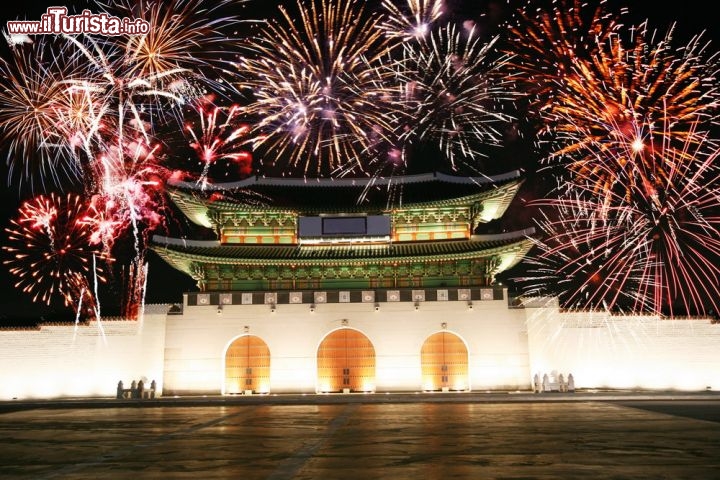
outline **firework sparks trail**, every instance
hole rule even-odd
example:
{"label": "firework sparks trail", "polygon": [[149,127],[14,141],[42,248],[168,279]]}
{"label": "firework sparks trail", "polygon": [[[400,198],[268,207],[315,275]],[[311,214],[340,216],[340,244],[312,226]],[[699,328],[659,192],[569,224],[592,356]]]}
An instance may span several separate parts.
{"label": "firework sparks trail", "polygon": [[[116,45],[106,42],[102,43],[93,38],[83,38],[84,42],[74,36],[64,35],[68,43],[73,45],[77,50],[76,56],[88,63],[88,76],[81,78],[69,79],[64,82],[77,90],[91,92],[101,96],[106,103],[100,110],[105,114],[97,117],[96,122],[102,122],[108,116],[112,116],[111,121],[113,128],[109,133],[110,137],[114,137],[120,140],[124,138],[126,126],[132,126],[134,132],[139,132],[146,136],[145,140],[150,141],[147,117],[163,111],[163,107],[178,107],[185,104],[186,98],[171,90],[162,81],[167,77],[174,77],[190,73],[184,69],[180,68],[154,73],[143,78],[129,73],[117,59]],[[88,155],[92,157],[92,150],[108,139],[91,136],[85,139],[85,144],[90,145]],[[93,129],[91,133],[97,133],[98,129]]]}
{"label": "firework sparks trail", "polygon": [[96,257],[93,253],[93,283],[94,295],[97,300],[94,305],[95,315],[95,319],[97,323],[100,334],[104,345],[107,345],[107,341],[104,329],[101,318],[101,309],[99,297],[98,292],[98,283],[97,268]]}
{"label": "firework sparks trail", "polygon": [[[542,226],[568,242],[550,247],[541,263],[560,258],[568,266],[544,269],[545,279],[562,277],[571,304],[614,306],[629,301],[633,310],[657,310],[676,300],[694,308],[704,294],[717,298],[718,271],[708,259],[717,254],[718,217],[710,205],[717,200],[715,153],[707,153],[712,140],[688,126],[717,122],[717,63],[698,38],[674,52],[669,35],[656,44],[644,26],[634,30],[630,45],[620,40],[618,22],[601,8],[582,16],[580,1],[560,2],[567,7],[533,18],[526,14],[527,30],[514,26],[518,42],[528,46],[513,62],[507,56],[492,64],[489,59],[495,40],[482,45],[475,31],[430,28],[441,17],[440,1],[407,0],[407,11],[382,0],[388,15],[368,14],[356,0],[313,0],[306,5],[298,1],[299,21],[281,7],[281,20],[266,25],[242,46],[251,54],[240,59],[237,66],[248,73],[254,100],[242,113],[257,118],[255,148],[274,158],[289,157],[291,165],[305,173],[371,171],[364,159],[382,157],[372,175],[404,170],[410,146],[436,143],[454,169],[461,163],[473,167],[485,144],[496,145],[502,135],[498,125],[513,120],[496,106],[512,98],[501,72],[517,65],[534,89],[555,148],[551,157],[568,161],[572,175],[568,196],[547,206],[560,208],[559,218],[547,216]],[[64,62],[38,53],[39,43],[14,45],[14,60],[2,64],[5,89],[0,90],[0,126],[16,162],[30,178],[29,152],[39,151],[41,178],[60,178],[59,168],[81,175],[93,205],[77,224],[92,249],[102,243],[105,258],[121,235],[131,229],[136,254],[131,266],[136,303],[142,310],[147,279],[143,233],[161,223],[159,190],[168,174],[160,167],[154,134],[156,118],[204,95],[210,87],[221,91],[230,86],[200,73],[197,66],[215,66],[224,53],[222,27],[233,21],[211,19],[231,2],[217,2],[218,10],[202,1],[124,2],[104,8],[146,20],[158,27],[150,35],[115,39],[59,37],[72,52]],[[239,161],[241,132],[230,121],[239,111],[222,109],[201,116],[200,131],[189,131],[204,168],[198,181],[205,186],[211,164],[220,159]],[[30,231],[48,252],[62,251],[65,240],[56,230],[64,211],[15,224],[11,229]],[[62,289],[66,304],[77,292],[90,291],[86,271],[68,276]],[[24,284],[39,299],[50,301],[40,286]],[[544,53],[540,63],[531,64],[533,48]],[[388,61],[398,44],[402,61]],[[581,293],[570,293],[581,277]],[[93,301],[99,323],[100,301]],[[684,289],[680,285],[688,280],[696,282]]]}
{"label": "firework sparks trail", "polygon": [[[178,107],[205,95],[215,87],[229,90],[229,85],[206,75],[212,66],[225,65],[226,60],[209,47],[226,44],[227,30],[238,22],[237,17],[216,15],[228,2],[207,2],[203,0],[174,0],[170,2],[124,2],[98,6],[113,14],[126,14],[152,21],[153,27],[147,35],[107,37],[65,35],[13,47],[10,60],[2,59],[3,87],[0,91],[0,128],[9,153],[8,160],[17,171],[22,166],[21,176],[44,185],[48,178],[61,187],[64,177],[89,182],[84,164],[94,162],[98,149],[106,148],[103,144],[113,138],[122,141],[128,125],[133,124],[133,134],[142,133],[149,143],[148,117],[157,120],[168,112],[177,115]],[[78,146],[85,158],[78,158]],[[37,163],[29,160],[38,156]]]}
{"label": "firework sparks trail", "polygon": [[77,57],[88,63],[92,76],[67,82],[80,91],[99,92],[105,102],[95,123],[105,125],[105,132],[96,127],[84,140],[86,158],[92,173],[93,214],[85,220],[96,227],[92,240],[102,242],[105,252],[109,251],[126,230],[131,230],[135,255],[130,268],[136,271],[127,286],[130,292],[123,308],[126,315],[137,315],[137,301],[144,302],[145,277],[141,274],[148,233],[163,224],[163,199],[160,192],[168,173],[158,158],[158,144],[153,137],[155,124],[166,119],[168,111],[171,118],[179,119],[180,107],[207,94],[208,90],[228,92],[228,86],[213,76],[227,60],[219,51],[227,38],[227,28],[237,23],[237,17],[217,14],[230,2],[208,2],[204,0],[174,0],[169,2],[117,2],[101,6],[107,13],[144,19],[153,26],[148,34],[104,39],[65,37],[66,41],[77,49]]}
{"label": "firework sparks trail", "polygon": [[[192,56],[191,49],[202,38],[203,43],[216,44],[220,34],[218,28],[231,22],[225,17],[215,19],[202,15],[209,12],[201,9],[206,1],[174,1],[170,6],[155,1],[142,4],[131,14],[153,22],[154,27],[148,35],[129,37],[125,43],[115,39],[100,42],[95,39],[85,39],[85,44],[74,38],[67,38],[96,72],[96,77],[75,82],[74,87],[85,91],[102,92],[107,101],[103,117],[112,116],[112,128],[103,135],[93,135],[84,142],[93,174],[93,208],[95,215],[87,218],[88,223],[96,223],[92,241],[102,241],[105,251],[110,251],[118,238],[130,226],[136,255],[133,263],[143,262],[145,243],[142,234],[160,225],[162,221],[162,200],[159,193],[166,171],[160,166],[151,128],[155,116],[169,102],[170,107],[178,107],[202,94],[187,85],[199,86],[206,78],[198,73],[197,64],[200,60]],[[132,3],[113,5],[114,9],[131,9]],[[133,289],[140,288],[140,284],[133,283]]]}
{"label": "firework sparks trail", "polygon": [[138,318],[141,329],[143,325],[145,309],[146,302],[145,302],[147,290],[147,284],[149,267],[149,263],[146,262],[143,267],[142,278],[143,279],[142,284],[140,303]]}
{"label": "firework sparks trail", "polygon": [[190,145],[196,153],[202,165],[202,171],[196,183],[204,189],[207,184],[210,167],[220,161],[225,160],[233,163],[242,174],[246,175],[251,172],[252,154],[245,148],[245,137],[250,127],[238,120],[239,107],[235,106],[225,108],[216,106],[211,108],[207,113],[203,107],[198,109],[200,120],[200,127],[197,133],[191,125],[186,125],[186,130],[192,139]]}
{"label": "firework sparks trail", "polygon": [[[521,13],[522,25],[513,29],[519,55],[508,65],[526,72],[531,109],[541,113],[546,126],[539,137],[548,136],[552,151],[546,160],[561,161],[567,168],[559,198],[534,203],[545,208],[538,224],[548,239],[537,241],[537,255],[529,259],[530,275],[522,280],[533,294],[559,294],[563,304],[572,308],[618,310],[672,314],[681,311],[703,314],[717,309],[719,274],[716,264],[720,249],[718,227],[717,143],[707,132],[718,120],[718,55],[708,54],[708,46],[699,35],[680,48],[673,45],[672,29],[660,38],[644,23],[624,31],[615,16],[606,14],[602,5],[591,13],[575,1],[573,9],[557,8],[551,12],[543,11],[535,17]],[[539,49],[548,51],[548,56],[533,55]]]}
{"label": "firework sparks trail", "polygon": [[[131,229],[136,256],[134,262],[141,267],[148,231],[158,227],[163,220],[161,189],[168,174],[157,157],[156,128],[167,125],[168,118],[178,120],[183,105],[212,93],[229,94],[235,90],[223,79],[229,58],[224,50],[230,30],[240,22],[229,7],[243,2],[192,0],[172,0],[168,2],[155,1],[98,3],[100,10],[116,16],[142,18],[154,26],[147,35],[106,37],[61,35],[28,42],[19,38],[12,45],[11,56],[0,64],[2,87],[0,93],[0,128],[11,168],[33,183],[45,185],[50,178],[61,189],[66,176],[80,182],[87,197],[93,199],[87,209],[79,207],[80,201],[43,217],[29,211],[20,214],[45,226],[19,220],[13,225],[12,242],[29,238],[30,254],[14,246],[7,247],[17,258],[8,264],[19,279],[17,285],[48,304],[52,295],[59,292],[66,304],[80,291],[79,308],[100,309],[89,289],[89,259],[81,255],[80,272],[73,271],[74,265],[59,264],[66,252],[96,252],[99,259],[110,259],[113,245]],[[25,271],[19,259],[30,259],[43,255],[31,264],[37,270],[49,270],[48,275]],[[133,287],[141,290],[142,303],[147,280],[143,274]],[[105,280],[98,266],[94,271],[96,283]],[[65,213],[77,217],[72,223],[65,218]]]}
{"label": "firework sparks trail", "polygon": [[[87,178],[87,164],[95,161],[97,152],[111,137],[122,141],[129,123],[135,124],[133,134],[140,132],[150,141],[147,118],[162,116],[167,112],[177,112],[177,107],[206,94],[208,89],[221,83],[202,74],[211,64],[224,63],[217,54],[209,53],[208,45],[218,45],[227,38],[222,29],[233,25],[236,19],[231,16],[214,17],[217,10],[228,2],[206,2],[202,0],[177,0],[170,3],[152,2],[114,4],[108,11],[135,10],[133,16],[145,16],[156,24],[148,35],[122,37],[60,36],[14,47],[10,59],[2,59],[3,87],[0,91],[0,129],[9,154],[8,160],[14,171],[20,171],[21,177],[44,186],[49,178],[60,187],[65,177],[90,183],[97,180]],[[197,67],[203,57],[195,55],[195,50],[208,52],[202,73]]]}
{"label": "firework sparks trail", "polygon": [[84,42],[73,36],[63,36],[51,43],[43,41],[13,51],[12,61],[3,59],[1,66],[5,85],[0,91],[0,126],[8,151],[11,168],[22,162],[21,178],[44,184],[48,178],[61,187],[64,177],[90,184],[97,179],[86,177],[93,172],[92,163],[98,150],[110,139],[123,139],[127,123],[133,125],[132,133],[140,132],[148,138],[146,112],[160,111],[152,103],[159,104],[161,99],[168,100],[177,105],[185,100],[169,90],[163,91],[153,84],[165,75],[177,74],[180,70],[159,73],[147,78],[123,76],[122,62],[106,51],[109,47],[91,38],[83,38]]}
{"label": "firework sparks trail", "polygon": [[121,306],[123,317],[136,319],[142,322],[144,314],[146,285],[148,269],[143,255],[137,255],[131,262],[124,274],[125,276],[124,284],[128,286],[123,299]]}
{"label": "firework sparks trail", "polygon": [[496,55],[496,37],[484,42],[474,28],[460,29],[451,24],[434,29],[420,41],[402,43],[400,58],[387,60],[383,66],[385,112],[386,128],[374,131],[363,153],[363,164],[346,164],[336,170],[341,176],[361,172],[378,178],[406,172],[416,152],[427,148],[440,150],[440,164],[433,166],[433,170],[443,170],[448,163],[452,170],[467,169],[475,174],[483,175],[480,159],[485,156],[488,148],[500,144],[514,117],[503,110],[518,97],[512,90],[513,76],[501,73],[508,59],[506,55]]}
{"label": "firework sparks trail", "polygon": [[99,4],[104,11],[115,16],[137,18],[147,21],[152,27],[147,34],[119,37],[112,41],[120,49],[126,78],[139,78],[154,79],[152,86],[190,100],[199,98],[208,93],[207,89],[228,94],[234,91],[231,84],[223,80],[223,72],[229,65],[229,52],[225,50],[230,34],[235,36],[239,33],[233,30],[243,23],[250,23],[252,20],[243,20],[233,13],[229,7],[244,3],[246,0],[195,0],[145,1],[122,0]]}
{"label": "firework sparks trail", "polygon": [[102,244],[104,251],[111,252],[115,242],[130,226],[133,236],[136,252],[141,251],[140,234],[143,227],[155,228],[162,223],[162,198],[159,192],[164,183],[163,179],[166,174],[157,157],[159,146],[147,145],[142,138],[127,142],[123,146],[124,153],[113,147],[99,157],[95,165],[100,170],[96,175],[103,181],[98,193],[92,196],[87,215],[83,217],[82,223],[90,227],[92,232],[89,240],[94,244]]}
{"label": "firework sparks trail", "polygon": [[[118,239],[123,238],[126,232],[131,232],[135,255],[130,265],[133,271],[142,267],[147,241],[147,235],[163,224],[164,199],[162,191],[167,174],[158,155],[159,145],[147,145],[141,136],[133,141],[126,140],[122,150],[113,146],[101,156],[95,166],[102,170],[96,175],[103,180],[103,187],[92,197],[87,214],[82,218],[82,223],[91,229],[89,240],[93,245],[102,245],[102,252],[111,253]],[[134,275],[127,282],[127,297],[124,301],[123,312],[129,318],[134,318],[138,314],[137,301],[143,301],[144,280]]]}
{"label": "firework sparks trail", "polygon": [[379,27],[381,15],[367,12],[362,3],[352,0],[311,0],[308,5],[298,2],[299,22],[285,8],[280,7],[282,18],[265,24],[258,34],[241,46],[249,55],[241,57],[238,66],[248,77],[244,84],[253,90],[254,100],[246,109],[247,114],[258,119],[252,131],[256,136],[254,147],[277,159],[287,155],[290,167],[306,174],[313,168],[317,174],[327,173],[348,162],[358,162],[371,134],[392,130],[384,118],[383,102],[384,88],[379,67],[390,46]]}
{"label": "firework sparks trail", "polygon": [[[697,37],[684,47],[676,50],[672,47],[670,34],[654,45],[647,40],[651,33],[644,28],[634,30],[631,48],[624,47],[618,36],[612,35],[605,43],[598,45],[598,51],[591,61],[578,61],[558,89],[553,103],[545,110],[559,146],[553,156],[558,158],[571,157],[570,169],[582,175],[586,169],[593,170],[599,153],[611,150],[614,158],[621,151],[634,151],[625,147],[629,143],[639,147],[643,143],[664,144],[664,149],[677,148],[682,151],[688,141],[698,138],[694,131],[706,129],[720,119],[720,90],[716,87],[720,66],[717,55],[705,58],[706,45]],[[604,180],[612,184],[611,177]]]}
{"label": "firework sparks trail", "polygon": [[77,334],[80,319],[82,308],[83,296],[85,292],[85,287],[83,287],[80,292],[78,303],[76,311],[75,321],[73,333],[73,343],[75,342]]}
{"label": "firework sparks trail", "polygon": [[[645,23],[624,27],[620,22],[626,11],[616,14],[607,13],[604,3],[592,8],[575,0],[561,0],[552,10],[537,9],[535,14],[526,13],[530,8],[518,10],[518,21],[510,27],[512,49],[518,53],[506,66],[525,73],[518,78],[530,94],[530,111],[540,115],[544,126],[539,135],[540,143],[551,145],[547,160],[565,162],[573,174],[588,176],[603,170],[596,163],[609,155],[615,157],[621,152],[633,152],[626,144],[665,144],[665,149],[676,148],[681,151],[688,139],[699,138],[690,131],[706,130],[720,119],[720,89],[716,86],[720,68],[719,53],[712,54],[702,35],[697,35],[684,45],[677,45],[673,38],[673,27],[661,36]],[[612,172],[606,169],[607,177],[596,176],[599,190],[615,182]]]}

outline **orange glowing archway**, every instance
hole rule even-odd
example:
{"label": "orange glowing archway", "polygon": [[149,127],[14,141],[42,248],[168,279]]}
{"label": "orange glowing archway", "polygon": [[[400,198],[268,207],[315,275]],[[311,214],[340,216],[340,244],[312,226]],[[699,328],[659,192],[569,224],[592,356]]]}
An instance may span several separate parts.
{"label": "orange glowing archway", "polygon": [[268,393],[270,385],[270,352],[268,346],[260,337],[252,335],[244,335],[234,340],[228,348],[225,357],[225,394],[235,394],[250,391],[254,393]]}
{"label": "orange glowing archway", "polygon": [[424,391],[434,391],[446,389],[451,390],[469,390],[468,367],[468,351],[463,341],[455,334],[443,331],[434,334],[427,338],[422,347],[421,352],[422,386]]}
{"label": "orange glowing archway", "polygon": [[317,355],[318,392],[323,392],[362,391],[375,391],[375,350],[369,339],[361,332],[348,328],[342,328],[327,335],[320,344]]}

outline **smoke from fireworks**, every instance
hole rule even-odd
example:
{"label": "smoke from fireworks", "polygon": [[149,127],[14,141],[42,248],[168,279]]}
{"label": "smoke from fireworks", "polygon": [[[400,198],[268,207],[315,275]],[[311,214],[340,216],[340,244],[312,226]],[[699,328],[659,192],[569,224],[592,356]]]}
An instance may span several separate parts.
{"label": "smoke from fireworks", "polygon": [[[82,221],[86,214],[86,209],[79,195],[71,194],[63,197],[53,194],[34,198],[21,206],[18,217],[13,219],[7,230],[9,244],[2,248],[12,257],[4,262],[17,280],[15,287],[31,295],[34,301],[40,301],[49,305],[57,294],[67,306],[77,305],[80,293],[84,295],[83,303],[87,309],[91,309],[95,302],[90,292],[91,279],[96,272],[101,281],[105,281],[103,264],[113,260],[90,243],[92,232]],[[99,259],[98,272],[93,271],[93,256]]]}

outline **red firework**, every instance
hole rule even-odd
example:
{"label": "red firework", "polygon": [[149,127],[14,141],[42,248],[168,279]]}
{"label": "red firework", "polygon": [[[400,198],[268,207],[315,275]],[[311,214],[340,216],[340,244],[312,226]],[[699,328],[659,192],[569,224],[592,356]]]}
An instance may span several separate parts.
{"label": "red firework", "polygon": [[3,262],[16,279],[15,287],[32,296],[33,301],[40,301],[49,305],[57,297],[61,298],[65,306],[78,305],[81,298],[85,309],[94,304],[94,283],[96,278],[98,282],[105,282],[104,267],[112,259],[90,244],[91,231],[81,220],[85,216],[86,206],[79,195],[71,194],[63,197],[53,194],[36,197],[24,203],[6,231],[8,235],[8,244],[2,248],[12,256]]}
{"label": "red firework", "polygon": [[252,165],[252,155],[246,147],[248,134],[250,127],[239,120],[239,109],[236,105],[228,108],[216,106],[207,109],[202,107],[198,108],[200,120],[198,129],[188,123],[186,130],[190,136],[191,140],[189,145],[196,153],[199,162],[203,168],[197,182],[203,185],[207,183],[210,167],[222,161],[226,162],[243,177],[250,174]]}

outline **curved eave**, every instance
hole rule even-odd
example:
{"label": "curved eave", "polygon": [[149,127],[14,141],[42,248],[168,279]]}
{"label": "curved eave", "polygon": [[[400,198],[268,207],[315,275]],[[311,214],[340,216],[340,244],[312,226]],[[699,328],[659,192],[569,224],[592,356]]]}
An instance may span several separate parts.
{"label": "curved eave", "polygon": [[167,189],[168,195],[173,202],[189,220],[198,225],[208,228],[213,228],[214,224],[209,215],[209,211],[207,203],[199,200],[192,195],[187,194],[181,191],[173,189]]}
{"label": "curved eave", "polygon": [[193,267],[193,261],[188,257],[175,254],[169,249],[156,246],[149,246],[154,251],[167,263],[172,267],[181,272],[185,273],[195,280],[200,280],[201,278],[195,274]]}
{"label": "curved eave", "polygon": [[492,190],[488,191],[481,201],[483,206],[482,210],[479,215],[479,220],[485,223],[502,218],[514,199],[523,181],[516,181],[514,182],[500,186]]}
{"label": "curved eave", "polygon": [[493,271],[493,275],[496,275],[512,268],[521,262],[535,244],[530,238],[527,238],[522,241],[515,243],[513,249],[504,253],[500,265]]}

